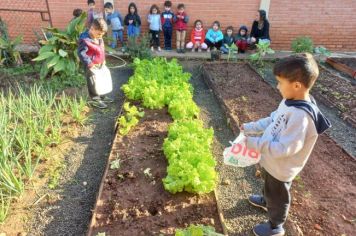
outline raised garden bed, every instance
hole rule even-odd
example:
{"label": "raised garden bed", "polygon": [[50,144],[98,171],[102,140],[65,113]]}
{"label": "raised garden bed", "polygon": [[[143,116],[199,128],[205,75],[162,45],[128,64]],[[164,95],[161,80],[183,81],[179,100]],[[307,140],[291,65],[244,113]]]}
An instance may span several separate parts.
{"label": "raised garden bed", "polygon": [[145,110],[145,115],[137,126],[125,137],[116,136],[109,159],[109,163],[118,158],[120,159],[120,169],[110,169],[108,164],[99,192],[88,235],[96,235],[100,232],[104,232],[108,235],[120,235],[124,236],[139,235],[173,235],[177,228],[183,228],[191,224],[202,224],[214,226],[218,232],[223,232],[219,217],[216,200],[213,193],[202,195],[184,193],[170,194],[163,187],[162,180],[166,175],[167,161],[161,148],[164,140],[167,135],[167,127],[172,121],[166,109],[160,110]]}
{"label": "raised garden bed", "polygon": [[328,57],[326,61],[327,63],[336,69],[346,74],[347,74],[353,78],[356,79],[356,58],[346,58]]}
{"label": "raised garden bed", "polygon": [[316,97],[319,102],[321,102],[330,107],[336,108],[339,112],[341,117],[351,125],[356,128],[356,86],[351,83],[351,81],[345,79],[332,74],[328,71],[320,67],[320,72],[319,77],[314,86],[311,92]]}
{"label": "raised garden bed", "polygon": [[[306,235],[353,235],[355,231],[356,191],[356,187],[354,184],[356,180],[356,163],[354,159],[343,151],[331,138],[324,134],[320,136],[312,154],[307,164],[301,174],[294,182],[292,190],[292,194],[293,198],[287,231],[291,235],[298,235],[298,230],[300,230]],[[215,94],[220,102],[230,120],[231,127],[236,132],[241,123],[250,121],[265,117],[271,112],[276,109],[281,99],[279,93],[263,80],[248,64],[238,63],[206,63],[203,69],[204,78]]]}

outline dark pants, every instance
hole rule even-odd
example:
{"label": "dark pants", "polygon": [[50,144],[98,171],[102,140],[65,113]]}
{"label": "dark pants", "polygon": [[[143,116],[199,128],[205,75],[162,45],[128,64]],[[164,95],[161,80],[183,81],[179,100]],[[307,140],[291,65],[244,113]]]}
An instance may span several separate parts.
{"label": "dark pants", "polygon": [[155,46],[158,47],[160,46],[159,31],[151,30],[150,31],[151,37],[150,44],[151,42],[151,46]]}
{"label": "dark pants", "polygon": [[263,193],[267,206],[269,219],[272,225],[272,227],[276,227],[285,223],[288,213],[291,201],[290,189],[292,182],[282,182],[278,180],[271,175],[263,169],[262,172],[262,176],[264,179],[264,186]]}
{"label": "dark pants", "polygon": [[96,90],[95,89],[95,82],[94,77],[88,68],[85,68],[85,75],[87,83],[88,92],[89,96],[92,100],[99,100],[101,99],[99,95],[98,95]]}
{"label": "dark pants", "polygon": [[171,27],[165,27],[163,28],[164,38],[164,48],[167,49],[171,50],[172,48],[172,38],[173,28]]}
{"label": "dark pants", "polygon": [[222,40],[214,43],[207,39],[205,39],[205,43],[207,44],[208,48],[213,49],[214,47],[218,50],[220,50],[220,49],[222,45],[223,40],[222,42]]}

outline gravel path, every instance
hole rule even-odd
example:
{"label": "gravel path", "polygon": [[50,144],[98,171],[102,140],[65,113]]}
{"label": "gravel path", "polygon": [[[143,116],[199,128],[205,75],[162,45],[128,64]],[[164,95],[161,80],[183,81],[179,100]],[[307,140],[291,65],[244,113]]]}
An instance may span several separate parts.
{"label": "gravel path", "polygon": [[80,136],[76,139],[74,144],[69,152],[66,156],[66,169],[62,174],[60,186],[54,190],[43,190],[43,194],[47,193],[52,197],[59,200],[52,204],[41,205],[36,209],[34,209],[35,215],[33,221],[29,223],[29,235],[73,235],[77,236],[86,234],[91,217],[100,183],[105,169],[107,158],[110,152],[114,131],[114,125],[123,100],[123,95],[119,87],[126,82],[133,70],[126,68],[120,69],[112,70],[114,89],[111,96],[115,99],[115,103],[111,104],[109,109],[104,111],[96,110],[92,113],[89,124],[86,125]]}
{"label": "gravel path", "polygon": [[183,62],[185,70],[193,74],[191,81],[194,87],[194,99],[201,109],[201,117],[207,125],[214,128],[215,141],[213,147],[213,151],[214,155],[218,161],[218,165],[217,169],[220,177],[217,189],[217,193],[219,200],[219,205],[222,210],[227,228],[230,236],[239,235],[253,235],[251,228],[258,223],[267,219],[266,215],[263,211],[250,206],[246,199],[252,193],[259,193],[262,185],[262,181],[255,177],[255,167],[239,168],[229,166],[222,164],[222,154],[225,147],[229,145],[229,141],[235,138],[227,123],[225,115],[213,93],[206,85],[203,80],[199,67],[199,62]]}

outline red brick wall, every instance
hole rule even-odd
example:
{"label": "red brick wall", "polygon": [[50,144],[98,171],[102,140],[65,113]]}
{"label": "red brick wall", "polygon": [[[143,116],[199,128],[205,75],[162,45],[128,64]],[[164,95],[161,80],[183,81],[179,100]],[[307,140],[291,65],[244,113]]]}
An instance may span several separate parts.
{"label": "red brick wall", "polygon": [[[11,37],[14,37],[20,34],[24,37],[24,42],[28,43],[32,42],[37,39],[33,31],[40,32],[41,27],[45,27],[49,26],[49,22],[42,21],[40,13],[26,12],[11,11],[6,11],[0,10],[0,17],[7,23],[9,32]],[[44,0],[0,0],[0,9],[12,9],[14,10],[18,9],[35,10],[48,11]],[[48,15],[45,16],[48,18]]]}
{"label": "red brick wall", "polygon": [[292,40],[297,37],[303,35],[312,36],[315,45],[323,45],[330,49],[339,51],[356,50],[356,0],[321,0],[317,1],[305,0],[300,0],[293,4],[287,4],[285,0],[271,0],[269,15],[271,26],[270,32],[273,43],[273,47],[278,48],[289,49]]}
{"label": "red brick wall", "polygon": [[[272,48],[279,49],[289,50],[291,42],[294,38],[303,35],[307,35],[313,38],[315,45],[323,45],[332,50],[344,51],[351,50],[356,50],[356,18],[353,14],[356,10],[356,0],[324,0],[316,1],[304,0],[294,1],[293,4],[287,4],[291,1],[277,0],[271,0],[269,15],[271,27],[270,32],[272,40]],[[223,28],[232,25],[237,29],[242,23],[250,27],[260,4],[260,0],[223,0],[219,1],[203,0],[189,0],[179,1],[173,0],[173,10],[176,11],[177,3],[184,2],[186,6],[186,11],[190,18],[187,40],[194,21],[199,18],[203,21],[206,30],[214,20],[219,20]],[[56,27],[63,28],[70,20],[72,16],[72,12],[74,8],[80,8],[87,10],[86,0],[48,0],[53,24]],[[26,41],[29,42],[35,38],[29,29],[37,24],[47,24],[40,21],[40,14],[25,13],[11,17],[8,13],[0,11],[1,17],[5,16],[5,20],[9,19],[10,32],[13,34],[16,32],[25,32]],[[0,8],[14,8],[23,7],[27,9],[46,9],[45,0],[0,0]],[[147,32],[147,26],[146,17],[149,11],[150,5],[156,3],[162,10],[164,1],[150,0],[135,0],[138,7],[139,14],[143,20],[142,32]],[[132,1],[126,0],[114,0],[115,6],[124,17],[127,13],[127,6]],[[97,0],[96,8],[99,12],[103,10],[103,0]]]}

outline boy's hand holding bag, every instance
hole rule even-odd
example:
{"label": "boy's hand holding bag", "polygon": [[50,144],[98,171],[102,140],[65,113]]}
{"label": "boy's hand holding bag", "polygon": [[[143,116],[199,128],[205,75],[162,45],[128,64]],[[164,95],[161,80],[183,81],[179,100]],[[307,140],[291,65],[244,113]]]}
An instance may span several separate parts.
{"label": "boy's hand holding bag", "polygon": [[240,167],[245,167],[250,166],[256,164],[260,161],[261,155],[261,154],[256,151],[252,149],[248,149],[246,146],[246,137],[243,132],[244,131],[241,131],[238,137],[232,142],[230,147],[225,148],[224,153],[223,151],[224,162],[226,165],[230,165]]}

